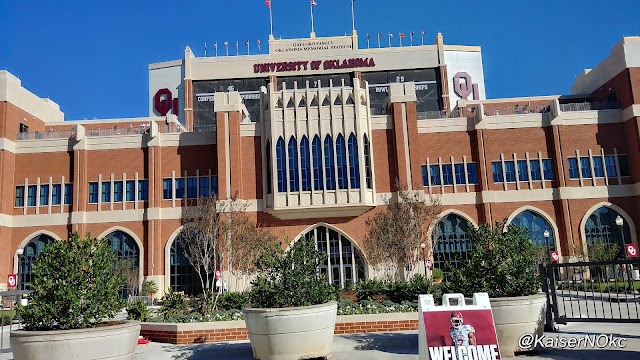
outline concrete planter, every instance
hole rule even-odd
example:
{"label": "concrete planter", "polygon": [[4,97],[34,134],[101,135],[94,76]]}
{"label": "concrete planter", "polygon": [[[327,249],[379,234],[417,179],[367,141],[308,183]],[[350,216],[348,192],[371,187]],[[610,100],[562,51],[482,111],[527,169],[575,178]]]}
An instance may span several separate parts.
{"label": "concrete planter", "polygon": [[260,308],[245,308],[243,311],[254,358],[258,360],[293,360],[313,358],[326,358],[331,357],[337,309],[337,304],[334,300],[325,304],[301,307],[264,309]]}
{"label": "concrete planter", "polygon": [[84,329],[49,331],[13,331],[10,335],[10,342],[15,360],[63,360],[72,359],[95,360],[99,359],[120,360],[133,359],[133,354],[136,348],[140,329],[140,322],[128,322],[124,324]]}
{"label": "concrete planter", "polygon": [[491,298],[490,301],[497,333],[501,355],[503,357],[513,357],[515,352],[527,351],[532,349],[521,349],[518,341],[521,336],[525,334],[536,334],[541,336],[544,330],[546,311],[546,294],[537,294],[532,296],[515,297]]}

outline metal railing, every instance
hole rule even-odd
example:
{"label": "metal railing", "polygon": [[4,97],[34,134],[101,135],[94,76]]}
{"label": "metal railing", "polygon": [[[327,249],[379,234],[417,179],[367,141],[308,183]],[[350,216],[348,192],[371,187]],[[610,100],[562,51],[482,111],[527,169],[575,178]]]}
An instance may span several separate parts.
{"label": "metal railing", "polygon": [[499,108],[485,108],[484,110],[485,116],[491,116],[514,115],[532,114],[541,113],[546,113],[550,112],[550,105],[516,105],[514,106],[505,107]]}
{"label": "metal railing", "polygon": [[106,128],[100,129],[86,129],[86,135],[88,137],[115,136],[128,135],[140,135],[148,133],[150,127],[145,125],[145,126],[134,127],[134,126]]}
{"label": "metal railing", "polygon": [[148,306],[153,306],[153,298],[149,296],[128,296],[127,300],[128,304],[130,304],[137,301],[144,301],[147,305]]}
{"label": "metal railing", "polygon": [[76,130],[72,129],[70,130],[47,131],[37,132],[19,132],[17,135],[17,140],[30,140],[53,139],[68,139],[74,136]]}
{"label": "metal railing", "polygon": [[187,132],[185,128],[177,124],[169,124],[167,125],[160,125],[158,128],[159,133],[180,133]]}
{"label": "metal railing", "polygon": [[0,292],[0,350],[9,347],[9,344],[4,341],[4,337],[5,331],[10,332],[14,330],[18,330],[22,328],[22,326],[17,317],[16,310],[16,306],[23,296],[30,294],[30,291],[22,290],[15,290],[11,291],[6,291]]}
{"label": "metal railing", "polygon": [[578,103],[560,104],[560,110],[564,112],[579,111],[603,110],[612,109],[619,109],[618,103],[614,101],[608,102],[590,102]]}
{"label": "metal railing", "polygon": [[418,120],[438,119],[453,118],[458,118],[463,117],[460,109],[456,109],[454,110],[431,111],[422,112],[418,112],[417,115]]}
{"label": "metal railing", "polygon": [[216,125],[214,124],[202,124],[198,125],[194,125],[193,130],[193,132],[207,133],[216,131]]}

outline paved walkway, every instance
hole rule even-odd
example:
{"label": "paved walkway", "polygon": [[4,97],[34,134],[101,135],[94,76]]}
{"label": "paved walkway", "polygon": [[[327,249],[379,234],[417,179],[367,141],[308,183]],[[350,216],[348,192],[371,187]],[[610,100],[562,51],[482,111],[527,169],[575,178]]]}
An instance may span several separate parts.
{"label": "paved walkway", "polygon": [[[640,324],[600,323],[574,323],[567,325],[560,325],[559,332],[546,334],[547,337],[577,337],[589,335],[611,334],[615,337],[626,338],[624,349],[556,349],[545,349],[537,354],[519,355],[513,359],[522,360],[556,359],[560,360],[571,359],[598,360],[607,359],[640,359]],[[335,337],[334,344],[333,360],[379,360],[402,359],[418,359],[418,336],[416,331],[391,333],[339,335]],[[228,359],[245,360],[251,360],[253,355],[248,341],[219,344],[173,345],[154,343],[139,346],[136,355],[138,360],[200,360],[209,359],[224,360]]]}

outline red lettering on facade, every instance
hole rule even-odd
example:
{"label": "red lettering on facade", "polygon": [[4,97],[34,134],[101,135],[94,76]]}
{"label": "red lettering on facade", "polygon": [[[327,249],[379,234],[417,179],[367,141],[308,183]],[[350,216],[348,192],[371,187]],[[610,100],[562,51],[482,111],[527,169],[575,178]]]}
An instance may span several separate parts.
{"label": "red lettering on facade", "polygon": [[267,63],[262,63],[254,64],[254,73],[285,72],[308,70],[320,70],[321,66],[324,70],[369,67],[374,67],[375,65],[373,58],[351,58],[353,59],[329,60],[302,61]]}
{"label": "red lettering on facade", "polygon": [[164,116],[171,110],[173,101],[171,91],[166,88],[157,91],[154,97],[154,101],[155,109],[161,116]]}

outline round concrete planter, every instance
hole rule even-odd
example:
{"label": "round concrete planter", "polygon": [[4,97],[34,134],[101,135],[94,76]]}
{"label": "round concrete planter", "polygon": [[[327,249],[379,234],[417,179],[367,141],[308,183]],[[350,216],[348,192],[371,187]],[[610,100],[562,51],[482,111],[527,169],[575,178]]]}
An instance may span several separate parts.
{"label": "round concrete planter", "polygon": [[533,334],[542,335],[544,331],[545,318],[546,314],[546,294],[537,294],[532,296],[515,297],[493,298],[490,299],[501,355],[503,357],[513,357],[515,352],[527,351],[532,349],[521,349],[519,345],[519,338],[525,334]]}
{"label": "round concrete planter", "polygon": [[136,348],[141,326],[139,322],[128,322],[124,324],[84,329],[49,331],[13,331],[10,335],[10,342],[15,360],[56,360],[79,359],[88,360],[103,359],[124,360],[133,359],[133,354]]}
{"label": "round concrete planter", "polygon": [[326,358],[331,357],[337,309],[337,304],[334,300],[325,304],[301,307],[264,309],[260,308],[245,308],[243,311],[254,358],[258,360],[293,360],[313,358]]}

